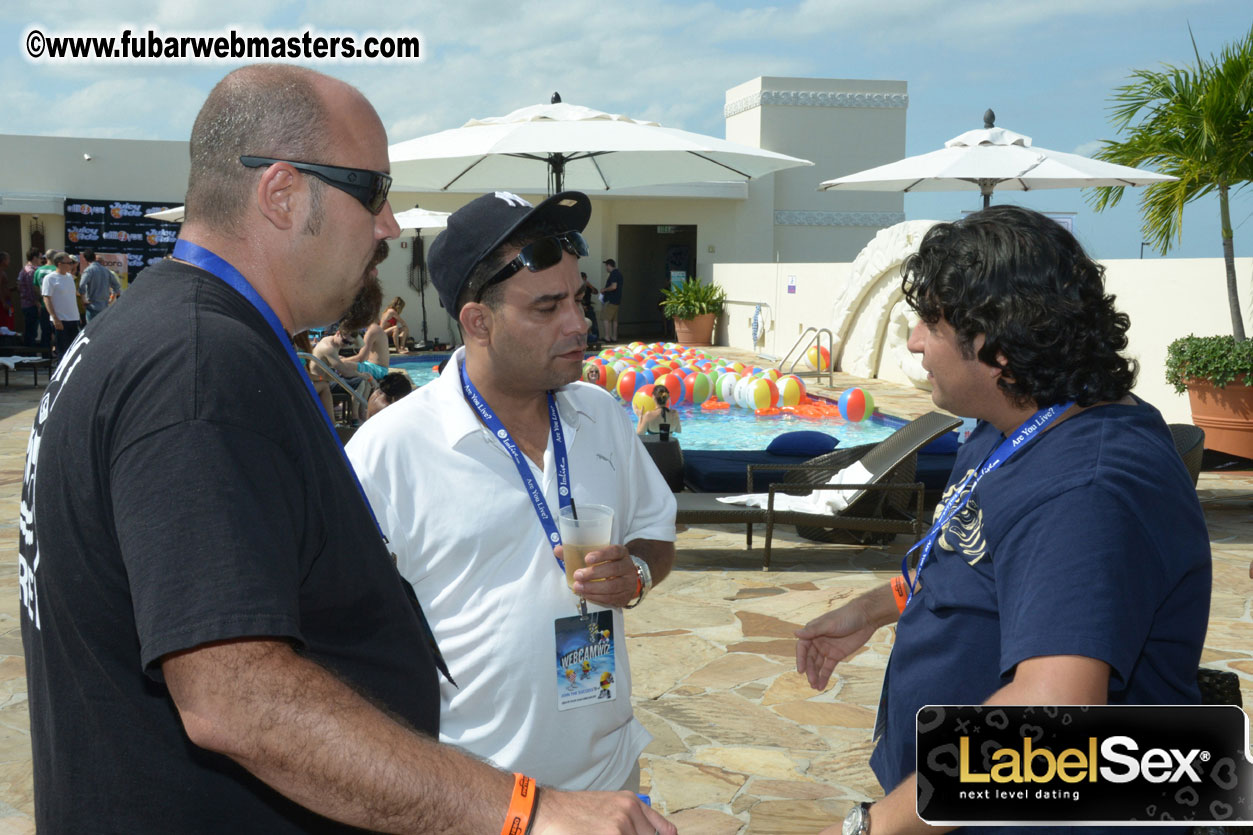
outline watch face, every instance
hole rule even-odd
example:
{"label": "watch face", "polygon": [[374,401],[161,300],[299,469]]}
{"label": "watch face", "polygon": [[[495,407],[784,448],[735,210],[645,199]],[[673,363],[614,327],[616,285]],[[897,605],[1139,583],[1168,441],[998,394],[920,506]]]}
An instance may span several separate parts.
{"label": "watch face", "polygon": [[844,819],[842,827],[843,835],[857,835],[861,830],[861,823],[863,812],[861,807],[858,805],[852,808]]}

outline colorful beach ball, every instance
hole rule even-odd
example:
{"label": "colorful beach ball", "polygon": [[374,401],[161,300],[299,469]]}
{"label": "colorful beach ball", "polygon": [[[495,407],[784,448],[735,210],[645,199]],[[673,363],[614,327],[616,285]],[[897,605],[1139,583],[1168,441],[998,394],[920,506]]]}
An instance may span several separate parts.
{"label": "colorful beach ball", "polygon": [[676,374],[672,373],[667,373],[657,378],[656,383],[665,387],[669,394],[671,407],[680,403],[685,399],[685,393],[686,387],[683,378]]}
{"label": "colorful beach ball", "polygon": [[874,410],[874,401],[870,393],[859,387],[852,387],[844,392],[839,398],[838,407],[840,414],[846,421],[854,423],[862,421],[871,416]]}
{"label": "colorful beach ball", "polygon": [[777,387],[773,381],[763,376],[750,380],[746,388],[746,408],[759,409],[766,409],[775,406],[778,396]]}
{"label": "colorful beach ball", "polygon": [[803,400],[806,394],[806,389],[802,379],[793,375],[784,375],[776,381],[779,397],[777,404],[780,407],[795,407]]}
{"label": "colorful beach ball", "polygon": [[620,372],[614,365],[605,365],[602,370],[603,374],[602,383],[607,390],[611,392],[615,392]]}
{"label": "colorful beach ball", "polygon": [[812,346],[808,350],[806,355],[807,361],[811,368],[820,371],[826,371],[830,369],[831,363],[830,353],[827,348],[818,346]]}
{"label": "colorful beach ball", "polygon": [[709,399],[713,392],[713,381],[708,374],[701,372],[695,372],[686,379],[687,389],[687,401],[700,406]]}
{"label": "colorful beach ball", "polygon": [[641,387],[634,395],[631,402],[634,409],[639,412],[647,412],[657,407],[653,394],[655,385],[649,384]]}
{"label": "colorful beach ball", "polygon": [[638,368],[628,368],[620,373],[616,385],[616,391],[620,399],[626,402],[632,402],[637,391],[644,386],[652,384],[654,375],[646,369]]}

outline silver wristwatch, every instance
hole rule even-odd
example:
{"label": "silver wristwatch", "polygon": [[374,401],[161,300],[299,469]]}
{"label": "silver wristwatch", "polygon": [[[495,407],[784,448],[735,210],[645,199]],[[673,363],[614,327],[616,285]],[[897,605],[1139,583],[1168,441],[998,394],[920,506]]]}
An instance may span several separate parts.
{"label": "silver wristwatch", "polygon": [[641,585],[639,597],[634,601],[626,605],[625,608],[633,608],[641,603],[652,586],[651,569],[646,561],[633,555],[630,556],[636,570]]}
{"label": "silver wristwatch", "polygon": [[869,811],[871,804],[867,802],[862,802],[853,806],[845,817],[842,827],[843,835],[870,835],[870,816]]}

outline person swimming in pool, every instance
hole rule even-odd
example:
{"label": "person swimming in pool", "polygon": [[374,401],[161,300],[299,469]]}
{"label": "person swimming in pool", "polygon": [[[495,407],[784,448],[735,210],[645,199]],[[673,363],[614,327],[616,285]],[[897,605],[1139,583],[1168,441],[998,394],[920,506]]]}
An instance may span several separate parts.
{"label": "person swimming in pool", "polygon": [[669,391],[665,386],[658,384],[653,388],[653,398],[657,407],[646,411],[640,411],[636,431],[637,435],[654,434],[669,435],[681,432],[680,418],[677,411],[668,407],[669,399]]}

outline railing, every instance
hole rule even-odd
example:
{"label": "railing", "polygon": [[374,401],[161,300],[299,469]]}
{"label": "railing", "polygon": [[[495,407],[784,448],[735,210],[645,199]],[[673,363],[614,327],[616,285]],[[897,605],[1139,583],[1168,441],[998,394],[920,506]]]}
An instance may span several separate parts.
{"label": "railing", "polygon": [[323,360],[311,354],[303,352],[298,352],[299,357],[313,362],[325,373],[330,381],[337,384],[350,394],[363,408],[368,407],[368,400],[363,396]]}
{"label": "railing", "polygon": [[[834,389],[834,381],[833,372],[835,356],[833,342],[833,334],[830,329],[809,327],[800,336],[779,364],[780,371],[799,347],[800,351],[792,362],[791,367],[785,372],[799,377],[810,376],[819,377],[823,374],[821,352],[823,334],[827,336],[828,366],[826,372],[828,379],[827,386]],[[818,369],[813,371],[797,371],[796,367],[811,346],[816,346],[818,350]]]}

